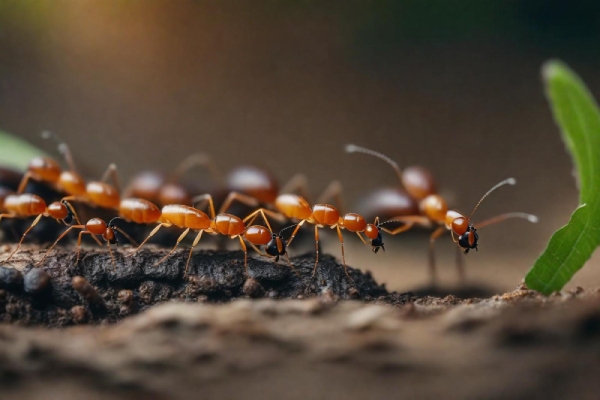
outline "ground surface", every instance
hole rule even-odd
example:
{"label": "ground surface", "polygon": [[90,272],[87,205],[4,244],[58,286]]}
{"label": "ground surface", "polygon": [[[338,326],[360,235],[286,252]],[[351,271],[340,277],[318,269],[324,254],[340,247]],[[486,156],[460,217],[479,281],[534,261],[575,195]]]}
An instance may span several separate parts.
{"label": "ground surface", "polygon": [[105,252],[85,252],[77,267],[72,252],[58,253],[37,270],[30,267],[39,254],[25,251],[13,264],[0,270],[0,344],[0,398],[38,399],[203,398],[247,399],[284,398],[300,399],[399,398],[551,398],[597,398],[600,386],[600,293],[594,290],[576,290],[544,298],[522,287],[511,293],[480,299],[389,293],[368,275],[350,268],[351,282],[331,257],[324,257],[316,276],[312,278],[312,259],[308,256],[292,259],[299,276],[286,266],[250,259],[248,280],[239,252],[201,252],[194,256],[188,277],[182,277],[186,253],[179,253],[162,266],[151,266],[164,252],[144,252],[131,259],[116,253],[116,270]]}

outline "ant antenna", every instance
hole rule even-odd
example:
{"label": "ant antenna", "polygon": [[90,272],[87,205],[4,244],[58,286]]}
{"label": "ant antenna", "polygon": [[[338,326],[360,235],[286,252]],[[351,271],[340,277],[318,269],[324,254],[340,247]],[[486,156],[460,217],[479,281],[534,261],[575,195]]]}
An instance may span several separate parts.
{"label": "ant antenna", "polygon": [[383,154],[376,151],[352,144],[347,144],[345,147],[345,151],[348,153],[361,153],[373,156],[382,160],[390,165],[395,171],[400,181],[401,186],[402,184],[402,174],[400,169],[397,163],[388,157]]}
{"label": "ant antenna", "polygon": [[[116,227],[115,221],[117,220],[126,221],[124,218],[120,217],[116,216],[118,217],[113,217],[109,222],[107,226],[110,228],[115,230],[124,236],[129,242],[135,246],[139,246],[138,242],[135,240],[123,230],[117,226]],[[115,233],[115,240],[118,247],[119,245],[119,241],[117,236]]]}
{"label": "ant antenna", "polygon": [[295,224],[288,226],[284,228],[279,231],[279,232],[280,237],[283,231],[284,233],[284,231],[292,228],[297,226],[299,224]]}
{"label": "ant antenna", "polygon": [[195,153],[186,157],[177,167],[170,177],[169,182],[176,182],[180,180],[182,176],[192,169],[196,167],[202,167],[207,168],[210,174],[214,178],[219,182],[223,182],[223,178],[220,171],[213,162],[211,157],[205,153]]}
{"label": "ant antenna", "polygon": [[540,220],[536,215],[520,212],[510,212],[512,213],[507,213],[496,216],[480,222],[475,224],[475,227],[478,229],[503,221],[510,218],[520,218],[525,219],[532,223],[536,223]]}
{"label": "ant antenna", "polygon": [[76,171],[72,155],[69,147],[59,136],[54,133],[50,131],[46,130],[41,133],[41,138],[52,140],[56,142],[58,146],[58,151],[62,154],[70,168],[72,172],[76,172]]}
{"label": "ant antenna", "polygon": [[377,224],[376,226],[378,227],[391,223],[402,223],[406,224],[406,222],[405,221],[397,220],[387,220],[389,221],[382,222]]}
{"label": "ant antenna", "polygon": [[[478,202],[474,208],[470,216],[469,217],[469,221],[479,206],[487,196],[497,189],[505,185],[515,185],[516,183],[516,179],[511,177],[504,180],[500,182],[487,191]],[[536,221],[534,222],[537,222],[537,218],[536,216]]]}

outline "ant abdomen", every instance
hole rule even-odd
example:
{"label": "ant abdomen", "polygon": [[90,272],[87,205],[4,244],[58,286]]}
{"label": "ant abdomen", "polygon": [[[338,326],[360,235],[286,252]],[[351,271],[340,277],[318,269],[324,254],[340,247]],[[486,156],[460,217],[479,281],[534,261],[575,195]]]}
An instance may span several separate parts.
{"label": "ant abdomen", "polygon": [[229,192],[239,192],[252,197],[262,204],[273,204],[279,193],[279,187],[277,182],[273,176],[265,170],[254,166],[240,166],[230,171],[226,178],[226,185]]}
{"label": "ant abdomen", "polygon": [[423,167],[417,166],[411,166],[403,169],[401,179],[404,187],[410,196],[417,200],[421,200],[432,194],[436,194],[437,189],[434,177],[430,171]]}
{"label": "ant abdomen", "polygon": [[417,201],[413,198],[404,190],[400,188],[383,188],[370,191],[367,195],[363,196],[356,205],[356,210],[368,220],[372,220],[378,216],[383,220],[388,220],[398,216],[415,215],[419,213],[419,209]]}
{"label": "ant abdomen", "polygon": [[131,221],[140,224],[145,224],[157,222],[161,216],[161,210],[156,205],[149,201],[137,198],[128,198],[121,201],[119,205],[119,213],[122,218],[128,221]]}
{"label": "ant abdomen", "polygon": [[222,213],[217,215],[214,221],[214,225],[216,229],[220,234],[230,236],[237,236],[243,234],[246,229],[244,222],[238,217],[233,215],[229,214]]}
{"label": "ant abdomen", "polygon": [[48,182],[54,183],[58,180],[61,173],[61,168],[59,164],[54,160],[50,158],[46,157],[35,157],[28,163],[28,170],[31,175],[33,179]]}

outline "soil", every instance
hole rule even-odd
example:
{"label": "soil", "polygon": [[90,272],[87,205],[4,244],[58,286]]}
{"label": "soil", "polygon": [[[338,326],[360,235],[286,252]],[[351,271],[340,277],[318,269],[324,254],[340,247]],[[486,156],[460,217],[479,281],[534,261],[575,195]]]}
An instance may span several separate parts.
{"label": "soil", "polygon": [[312,277],[314,260],[310,254],[291,259],[297,274],[285,264],[250,258],[246,275],[242,252],[202,251],[194,255],[187,276],[183,276],[187,251],[178,252],[162,264],[153,266],[167,252],[151,248],[127,259],[128,250],[115,252],[116,266],[106,251],[84,251],[77,265],[73,251],[58,251],[37,268],[34,264],[40,257],[39,251],[30,247],[0,269],[0,353],[0,399],[112,399],[217,398],[274,399],[435,398],[466,399],[596,398],[600,388],[600,291],[579,289],[544,297],[522,286],[510,293],[487,297],[487,288],[462,288],[461,296],[445,295],[449,288],[426,288],[410,293],[389,292],[368,274],[348,267],[349,278],[332,256],[322,256],[316,275]]}

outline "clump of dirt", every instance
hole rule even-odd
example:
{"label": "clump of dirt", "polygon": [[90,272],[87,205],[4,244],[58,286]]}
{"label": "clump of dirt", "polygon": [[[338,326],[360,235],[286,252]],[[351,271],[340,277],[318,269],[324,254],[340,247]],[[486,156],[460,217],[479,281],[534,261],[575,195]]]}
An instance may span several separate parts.
{"label": "clump of dirt", "polygon": [[314,256],[309,254],[292,259],[293,270],[288,265],[249,257],[247,273],[244,268],[242,252],[212,251],[201,251],[194,254],[189,265],[189,272],[184,274],[188,251],[177,252],[163,262],[157,264],[167,253],[163,250],[143,250],[130,257],[121,251],[114,252],[115,264],[107,251],[82,251],[78,263],[74,251],[62,251],[47,257],[40,267],[34,266],[33,261],[40,258],[36,251],[24,252],[20,261],[0,267],[0,321],[59,326],[77,323],[115,322],[126,316],[138,313],[156,304],[171,301],[221,303],[241,298],[301,299],[318,296],[325,301],[348,299],[385,302],[401,305],[411,301],[410,294],[388,293],[384,286],[375,282],[371,275],[349,267],[347,277],[342,266],[332,256],[322,256],[316,272],[313,277]]}

